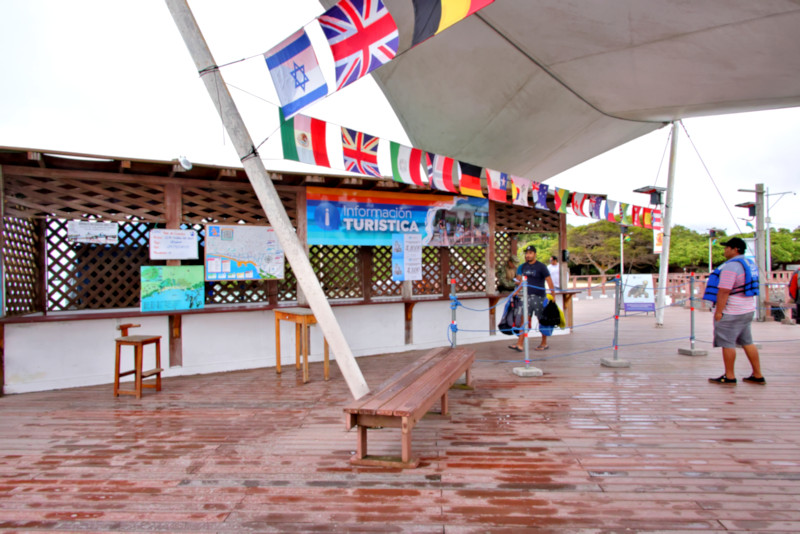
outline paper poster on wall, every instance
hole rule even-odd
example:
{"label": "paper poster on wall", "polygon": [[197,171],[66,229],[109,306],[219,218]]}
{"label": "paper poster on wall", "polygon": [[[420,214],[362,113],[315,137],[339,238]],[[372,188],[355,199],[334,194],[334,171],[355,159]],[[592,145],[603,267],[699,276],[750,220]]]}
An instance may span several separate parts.
{"label": "paper poster on wall", "polygon": [[165,311],[199,309],[204,307],[204,291],[203,266],[142,266],[140,271],[141,279],[141,312]]}
{"label": "paper poster on wall", "polygon": [[238,225],[219,225],[211,224],[206,226],[205,241],[205,277],[206,281],[225,280],[257,280],[280,279],[284,278],[284,254],[273,228],[266,226]]}
{"label": "paper poster on wall", "polygon": [[67,221],[67,241],[74,243],[103,244],[118,244],[118,239],[119,225],[115,222],[94,222],[74,220]]}
{"label": "paper poster on wall", "polygon": [[422,244],[421,235],[417,234],[393,234],[392,239],[392,281],[422,280]]}
{"label": "paper poster on wall", "polygon": [[488,211],[488,199],[427,194],[409,194],[310,187],[306,189],[307,205],[307,240],[310,245],[344,245],[391,246],[393,234],[420,234],[422,246],[484,246],[488,244],[489,236]]}
{"label": "paper poster on wall", "polygon": [[149,251],[151,260],[171,260],[198,259],[199,255],[198,250],[198,238],[197,234],[194,230],[170,229],[151,229],[149,233]]}
{"label": "paper poster on wall", "polygon": [[632,274],[630,275],[622,275],[622,300],[625,312],[631,311],[636,312],[655,312],[655,291],[653,283],[653,276],[650,274]]}

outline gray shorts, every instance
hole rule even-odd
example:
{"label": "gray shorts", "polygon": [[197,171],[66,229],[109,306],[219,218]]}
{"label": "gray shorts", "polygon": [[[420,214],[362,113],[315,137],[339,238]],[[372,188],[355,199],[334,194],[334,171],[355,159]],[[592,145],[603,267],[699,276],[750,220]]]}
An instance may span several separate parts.
{"label": "gray shorts", "polygon": [[736,348],[737,345],[742,346],[753,344],[751,332],[751,324],[753,317],[753,313],[738,315],[723,314],[722,319],[714,322],[714,337],[713,346],[724,348]]}

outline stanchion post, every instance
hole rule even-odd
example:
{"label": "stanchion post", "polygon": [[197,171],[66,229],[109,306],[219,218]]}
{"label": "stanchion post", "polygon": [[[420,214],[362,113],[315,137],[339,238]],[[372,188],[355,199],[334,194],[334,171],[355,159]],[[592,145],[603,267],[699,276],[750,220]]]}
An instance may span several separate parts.
{"label": "stanchion post", "polygon": [[454,349],[457,345],[457,333],[456,310],[457,306],[455,305],[456,301],[456,279],[454,278],[450,280],[451,316],[452,345]]}
{"label": "stanchion post", "polygon": [[678,349],[678,354],[693,356],[702,356],[707,355],[707,351],[698,349],[695,348],[695,308],[694,304],[695,300],[695,292],[694,288],[695,274],[693,271],[690,275],[690,349]]}
{"label": "stanchion post", "polygon": [[529,369],[530,363],[528,336],[529,328],[529,316],[527,290],[528,292],[527,281],[527,277],[523,275],[522,280],[523,320],[522,330],[523,334],[523,340],[525,360],[525,367]]}
{"label": "stanchion post", "polygon": [[618,356],[619,332],[619,319],[621,307],[622,286],[620,274],[615,279],[615,319],[614,328],[613,351],[613,359],[603,358],[601,360],[601,365],[606,367],[621,368],[630,367],[630,361],[619,359]]}
{"label": "stanchion post", "polygon": [[529,324],[528,317],[529,313],[528,304],[528,294],[527,277],[522,275],[523,326],[522,324],[522,330],[525,360],[525,367],[517,367],[512,370],[514,374],[521,377],[526,377],[543,376],[543,370],[530,366],[529,348],[528,339]]}

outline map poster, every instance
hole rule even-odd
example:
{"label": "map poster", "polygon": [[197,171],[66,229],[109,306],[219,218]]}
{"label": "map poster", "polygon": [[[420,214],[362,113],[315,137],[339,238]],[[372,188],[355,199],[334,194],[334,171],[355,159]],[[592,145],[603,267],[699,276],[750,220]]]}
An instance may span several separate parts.
{"label": "map poster", "polygon": [[284,254],[273,228],[266,226],[238,225],[221,225],[211,224],[206,226],[205,239],[205,277],[206,281],[231,280],[259,280],[280,279],[284,278]]}
{"label": "map poster", "polygon": [[152,229],[149,233],[149,251],[151,260],[169,260],[198,259],[198,239],[197,234],[194,230],[188,229]]}
{"label": "map poster", "polygon": [[199,309],[204,307],[204,289],[203,270],[202,266],[141,266],[141,312],[147,312]]}
{"label": "map poster", "polygon": [[652,274],[632,274],[630,275],[622,275],[622,300],[625,312],[631,311],[634,312],[655,312],[655,289],[653,286],[653,278]]}
{"label": "map poster", "polygon": [[392,239],[392,281],[422,280],[422,240],[420,234],[393,234]]}
{"label": "map poster", "polygon": [[73,220],[67,221],[67,241],[73,243],[106,244],[118,244],[118,239],[119,225],[115,222],[96,222]]}

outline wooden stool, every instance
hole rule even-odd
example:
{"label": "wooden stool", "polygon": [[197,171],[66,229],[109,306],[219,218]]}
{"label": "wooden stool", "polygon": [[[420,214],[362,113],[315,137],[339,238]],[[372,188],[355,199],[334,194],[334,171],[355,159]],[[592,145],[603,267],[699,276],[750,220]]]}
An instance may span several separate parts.
{"label": "wooden stool", "polygon": [[[161,336],[137,335],[128,335],[128,329],[142,326],[138,324],[122,324],[116,328],[122,332],[122,337],[116,338],[114,396],[121,394],[129,394],[141,398],[143,388],[153,388],[157,391],[161,391],[161,374],[163,370],[160,366],[160,342]],[[134,369],[120,373],[120,358],[121,348],[125,345],[134,346]],[[155,368],[142,372],[143,347],[148,344],[155,344]],[[120,377],[135,373],[135,390],[123,390],[119,388]],[[142,379],[155,376],[155,384],[143,384]]]}

